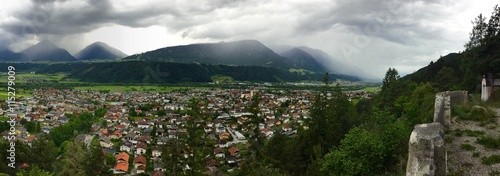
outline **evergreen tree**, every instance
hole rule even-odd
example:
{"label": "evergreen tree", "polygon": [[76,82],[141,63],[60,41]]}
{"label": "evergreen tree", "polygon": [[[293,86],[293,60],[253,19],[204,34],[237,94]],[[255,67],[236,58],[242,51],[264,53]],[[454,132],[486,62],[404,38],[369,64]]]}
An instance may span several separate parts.
{"label": "evergreen tree", "polygon": [[484,38],[485,38],[487,34],[486,33],[488,26],[486,22],[486,18],[481,14],[477,17],[476,17],[474,21],[472,21],[473,27],[472,31],[469,34],[469,41],[464,45],[467,51],[468,50],[480,46],[485,43]]}

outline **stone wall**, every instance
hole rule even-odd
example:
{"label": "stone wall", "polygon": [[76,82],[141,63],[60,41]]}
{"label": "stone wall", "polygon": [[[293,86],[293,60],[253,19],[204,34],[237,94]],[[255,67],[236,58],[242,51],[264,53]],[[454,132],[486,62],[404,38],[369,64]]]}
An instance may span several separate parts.
{"label": "stone wall", "polygon": [[447,156],[444,141],[444,128],[448,126],[451,122],[451,109],[453,106],[466,103],[468,98],[467,91],[447,91],[436,94],[434,117],[434,123],[422,124],[416,125],[410,136],[409,147],[409,152],[406,175],[409,176],[425,175],[434,176],[442,176],[446,175],[447,170],[446,166],[447,162],[446,160]]}

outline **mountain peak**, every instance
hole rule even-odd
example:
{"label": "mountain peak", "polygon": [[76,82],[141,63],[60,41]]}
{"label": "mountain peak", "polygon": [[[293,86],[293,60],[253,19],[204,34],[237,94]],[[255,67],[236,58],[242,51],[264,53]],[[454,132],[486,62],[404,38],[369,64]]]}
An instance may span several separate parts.
{"label": "mountain peak", "polygon": [[77,59],[81,60],[85,60],[106,59],[116,59],[125,57],[128,56],[124,53],[115,48],[114,48],[103,42],[98,41],[89,45],[75,55]]}
{"label": "mountain peak", "polygon": [[64,49],[60,48],[51,42],[47,40],[43,40],[41,41],[35,45],[28,48],[21,52],[23,53],[33,61],[74,61],[76,60],[69,52]]}

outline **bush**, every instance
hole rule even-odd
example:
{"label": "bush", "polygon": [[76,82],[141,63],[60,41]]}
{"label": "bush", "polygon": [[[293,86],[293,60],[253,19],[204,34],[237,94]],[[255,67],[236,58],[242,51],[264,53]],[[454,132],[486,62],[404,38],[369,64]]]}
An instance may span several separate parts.
{"label": "bush", "polygon": [[477,143],[478,143],[486,147],[486,148],[495,149],[500,149],[500,138],[496,138],[489,136],[482,136],[477,139]]}
{"label": "bush", "polygon": [[491,112],[482,106],[475,105],[473,106],[469,103],[468,103],[464,105],[458,105],[452,108],[452,114],[453,116],[457,116],[461,119],[464,120],[483,121],[491,120],[494,117]]}
{"label": "bush", "polygon": [[455,131],[454,135],[458,137],[459,137],[463,136],[464,132],[458,129],[456,130]]}
{"label": "bush", "polygon": [[475,157],[479,157],[480,155],[480,153],[478,152],[474,152],[472,156]]}
{"label": "bush", "polygon": [[461,148],[468,151],[471,151],[476,149],[477,148],[469,144],[461,144]]}
{"label": "bush", "polygon": [[500,155],[494,155],[487,157],[483,157],[482,160],[482,164],[488,165],[492,165],[495,164],[500,163]]}
{"label": "bush", "polygon": [[465,130],[464,131],[467,136],[476,137],[480,136],[485,134],[485,132],[481,131],[475,131],[467,129]]}

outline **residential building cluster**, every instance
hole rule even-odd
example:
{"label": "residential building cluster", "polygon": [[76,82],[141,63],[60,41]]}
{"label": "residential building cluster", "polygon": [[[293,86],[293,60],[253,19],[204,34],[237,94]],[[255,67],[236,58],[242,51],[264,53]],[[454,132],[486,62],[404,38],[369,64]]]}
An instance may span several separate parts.
{"label": "residential building cluster", "polygon": [[[163,175],[163,171],[170,167],[163,162],[162,158],[168,157],[166,152],[172,149],[173,141],[179,140],[186,131],[185,127],[187,120],[192,117],[186,113],[193,108],[188,105],[192,98],[199,100],[197,106],[203,119],[203,130],[214,145],[210,148],[210,154],[205,164],[206,174],[213,175],[231,171],[238,168],[240,162],[245,159],[240,155],[248,149],[247,138],[252,135],[254,127],[249,125],[254,116],[248,109],[251,105],[253,96],[258,95],[259,99],[257,116],[263,119],[257,127],[262,136],[270,139],[278,130],[287,135],[294,136],[300,126],[304,125],[304,119],[309,118],[311,103],[316,93],[306,90],[268,90],[246,89],[206,89],[163,92],[111,92],[72,90],[41,89],[33,91],[33,95],[29,97],[19,97],[13,114],[6,111],[7,105],[3,105],[0,114],[7,118],[14,117],[18,123],[16,130],[17,139],[30,145],[32,141],[50,133],[52,129],[69,122],[68,114],[80,114],[86,112],[94,113],[98,109],[106,109],[106,113],[101,117],[99,122],[94,122],[88,133],[76,135],[76,139],[88,145],[96,139],[103,148],[103,153],[113,155],[117,161],[112,169],[115,174],[137,174],[144,173],[154,175]],[[30,134],[20,123],[24,119],[28,121],[40,122],[42,132],[35,134]],[[185,150],[180,154],[186,158],[193,152]],[[180,166],[185,170],[191,169],[189,165],[185,164]],[[1,134],[5,140],[9,135],[7,131]],[[148,171],[148,166],[154,169]]]}

